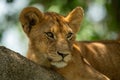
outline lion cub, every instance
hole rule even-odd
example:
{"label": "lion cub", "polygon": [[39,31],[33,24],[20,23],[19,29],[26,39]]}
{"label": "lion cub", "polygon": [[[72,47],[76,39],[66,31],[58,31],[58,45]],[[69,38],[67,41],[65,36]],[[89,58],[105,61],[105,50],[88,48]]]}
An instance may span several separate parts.
{"label": "lion cub", "polygon": [[81,80],[79,79],[86,80],[108,80],[105,76],[100,73],[96,71],[90,66],[85,63],[82,59],[80,55],[77,51],[78,50],[73,50],[74,48],[73,43],[75,40],[75,34],[79,31],[79,27],[83,17],[83,9],[79,7],[76,8],[72,11],[66,16],[65,17],[53,12],[49,12],[43,13],[36,8],[32,7],[27,7],[21,12],[20,17],[20,21],[22,25],[22,27],[24,31],[27,35],[29,39],[29,47],[27,55],[28,58],[33,61],[45,67],[52,68],[62,75],[67,79],[65,80]]}

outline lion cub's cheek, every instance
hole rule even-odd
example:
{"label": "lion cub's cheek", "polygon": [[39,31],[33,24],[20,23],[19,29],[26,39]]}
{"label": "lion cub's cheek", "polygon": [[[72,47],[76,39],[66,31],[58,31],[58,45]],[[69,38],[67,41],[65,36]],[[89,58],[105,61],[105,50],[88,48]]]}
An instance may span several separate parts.
{"label": "lion cub's cheek", "polygon": [[70,61],[71,61],[72,56],[70,54],[64,58],[64,61],[68,63]]}

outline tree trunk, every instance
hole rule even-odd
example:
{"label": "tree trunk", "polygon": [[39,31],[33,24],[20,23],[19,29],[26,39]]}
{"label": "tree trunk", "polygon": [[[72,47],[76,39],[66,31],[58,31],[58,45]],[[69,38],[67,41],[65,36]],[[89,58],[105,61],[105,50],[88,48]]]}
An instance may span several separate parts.
{"label": "tree trunk", "polygon": [[55,72],[45,68],[39,65],[38,65],[24,57],[17,53],[6,48],[2,46],[0,46],[0,80],[64,80],[62,76],[61,76]]}

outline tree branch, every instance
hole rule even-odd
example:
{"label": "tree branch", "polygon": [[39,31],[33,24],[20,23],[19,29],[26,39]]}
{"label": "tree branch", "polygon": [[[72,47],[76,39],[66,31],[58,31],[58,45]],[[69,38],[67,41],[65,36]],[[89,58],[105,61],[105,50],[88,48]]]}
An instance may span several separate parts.
{"label": "tree branch", "polygon": [[63,77],[60,76],[60,75],[55,72],[42,67],[39,65],[38,65],[24,57],[17,53],[6,48],[2,46],[0,46],[0,80],[64,80]]}

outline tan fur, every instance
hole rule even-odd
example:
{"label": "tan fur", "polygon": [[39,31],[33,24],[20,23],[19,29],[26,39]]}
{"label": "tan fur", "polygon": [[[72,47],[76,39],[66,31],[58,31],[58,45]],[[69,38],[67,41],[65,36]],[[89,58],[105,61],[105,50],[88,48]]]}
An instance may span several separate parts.
{"label": "tan fur", "polygon": [[118,41],[92,41],[94,42],[90,41],[92,42],[84,41],[78,42],[79,44],[79,48],[81,49],[81,53],[84,58],[86,58],[86,59],[95,69],[109,77],[112,80],[120,80],[120,68],[119,70],[120,66],[120,42]]}
{"label": "tan fur", "polygon": [[66,79],[67,80],[111,80],[109,78],[97,71],[90,65],[83,60],[85,59],[81,56],[80,52],[81,54],[81,49],[80,51],[77,45],[73,45],[73,50],[71,51],[72,53],[72,57],[71,61],[68,62],[68,65],[62,68],[56,68],[58,69],[54,68],[58,73],[59,73],[63,75]]}
{"label": "tan fur", "polygon": [[[29,39],[29,47],[28,51],[27,56],[30,60],[32,60],[37,63],[45,67],[52,68],[62,75],[68,80],[80,80],[78,79],[87,80],[108,80],[104,75],[98,72],[86,63],[82,58],[79,53],[81,53],[77,47],[73,46],[75,44],[73,43],[75,40],[75,35],[79,30],[80,27],[79,26],[83,17],[83,12],[82,8],[78,7],[76,8],[72,11],[65,17],[53,12],[42,13],[42,12],[37,9],[33,7],[28,7],[23,10],[20,15],[20,21],[22,25],[24,31],[27,35]],[[70,73],[67,71],[71,71]],[[75,74],[75,76],[71,76],[74,75]],[[75,64],[75,69],[74,67]],[[73,71],[74,73],[72,73]]]}
{"label": "tan fur", "polygon": [[[61,59],[61,56],[59,56],[58,52],[67,55],[65,59],[65,63],[62,64],[64,65],[69,61],[69,60],[71,56],[71,52],[70,51],[72,48],[72,44],[75,39],[75,33],[79,30],[79,26],[83,16],[83,12],[82,8],[79,8],[79,7],[75,9],[71,12],[70,12],[68,16],[65,17],[53,12],[49,12],[43,13],[36,8],[32,7],[28,7],[23,10],[20,15],[20,21],[22,25],[24,31],[27,35],[29,38],[29,47],[27,55],[28,58],[44,66],[49,67],[50,67],[51,64],[48,59],[50,59],[54,58],[53,61],[55,60],[58,61]],[[53,62],[52,64],[54,64]],[[74,26],[76,27],[73,27]],[[73,34],[70,34],[71,33]]]}

